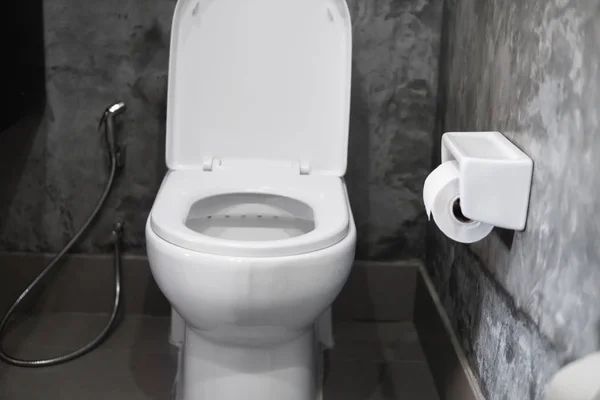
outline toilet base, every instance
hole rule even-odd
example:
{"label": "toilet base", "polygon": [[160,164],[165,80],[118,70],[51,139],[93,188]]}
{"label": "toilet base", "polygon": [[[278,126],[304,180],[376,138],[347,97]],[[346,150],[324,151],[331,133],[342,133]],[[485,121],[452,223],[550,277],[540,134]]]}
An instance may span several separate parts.
{"label": "toilet base", "polygon": [[174,396],[175,400],[237,400],[241,399],[254,400],[322,400],[321,387],[322,375],[322,350],[315,340],[314,329],[309,329],[304,333],[288,341],[267,346],[244,346],[226,345],[209,340],[186,328],[185,340],[179,354],[179,363]]}

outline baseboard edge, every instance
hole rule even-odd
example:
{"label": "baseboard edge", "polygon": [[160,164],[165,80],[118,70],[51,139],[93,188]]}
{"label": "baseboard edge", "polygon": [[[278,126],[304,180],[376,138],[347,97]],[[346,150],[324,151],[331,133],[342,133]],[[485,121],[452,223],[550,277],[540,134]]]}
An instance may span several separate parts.
{"label": "baseboard edge", "polygon": [[444,308],[424,266],[420,266],[417,278],[414,318],[414,323],[418,333],[421,344],[431,371],[441,400],[486,400],[477,379],[471,368]]}

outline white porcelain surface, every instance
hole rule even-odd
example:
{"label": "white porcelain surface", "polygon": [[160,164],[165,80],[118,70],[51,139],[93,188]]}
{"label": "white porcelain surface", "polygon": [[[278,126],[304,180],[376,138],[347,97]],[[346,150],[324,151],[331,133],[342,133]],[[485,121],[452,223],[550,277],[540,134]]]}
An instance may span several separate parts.
{"label": "white porcelain surface", "polygon": [[352,222],[350,231],[344,240],[330,247],[318,251],[292,256],[260,258],[235,257],[214,255],[187,250],[164,241],[154,233],[148,224],[146,228],[147,250],[152,272],[160,288],[186,323],[212,337],[233,343],[251,343],[295,335],[298,329],[304,329],[312,325],[316,318],[329,307],[345,283],[353,260],[356,232]]}
{"label": "white porcelain surface", "polygon": [[350,228],[346,237],[335,245],[316,251],[292,256],[274,257],[236,257],[207,254],[181,248],[162,239],[152,229],[149,221],[146,227],[147,248],[150,265],[157,283],[174,308],[186,323],[186,334],[182,351],[181,380],[179,384],[180,400],[223,400],[245,398],[250,399],[277,400],[282,399],[315,400],[318,377],[316,331],[315,322],[328,309],[347,279],[353,261],[356,236],[355,224],[350,219]]}
{"label": "white porcelain surface", "polygon": [[[345,189],[342,180],[337,177],[319,176],[264,172],[257,174],[242,168],[228,171],[170,171],[164,181],[154,203],[150,218],[152,230],[165,240],[183,248],[212,254],[257,257],[286,256],[314,251],[333,245],[348,235],[350,217]],[[244,199],[240,204],[226,204],[222,198],[215,203],[210,201],[213,197],[233,194],[246,195],[257,194],[279,196],[305,205],[305,209],[295,210],[284,204],[259,198]],[[246,227],[234,240],[206,234],[212,223],[215,230],[221,229],[225,218],[230,226],[235,224],[235,218],[241,228],[243,222]],[[297,218],[302,223],[312,223],[315,227],[306,234],[289,233],[289,226],[276,224],[290,218],[292,223]],[[209,228],[203,231],[191,229],[202,220]],[[262,234],[267,240],[259,240]],[[189,223],[190,217],[197,219]]]}
{"label": "white porcelain surface", "polygon": [[319,381],[318,383],[317,365],[320,354],[316,352],[314,333],[313,329],[307,329],[289,340],[269,346],[231,346],[216,341],[208,340],[188,328],[181,361],[181,372],[178,383],[178,400],[202,400],[206,399],[223,400],[237,400],[241,399],[256,400],[272,399],[299,400],[317,400]]}
{"label": "white porcelain surface", "polygon": [[170,169],[200,169],[205,158],[232,159],[252,159],[302,162],[313,173],[343,176],[346,170],[350,97],[352,36],[350,16],[345,0],[178,0],[172,28],[167,115],[167,164]]}
{"label": "white porcelain surface", "polygon": [[332,345],[329,308],[347,279],[354,256],[356,232],[342,175],[346,172],[351,74],[351,25],[346,0],[179,0],[176,6],[171,37],[168,98],[166,160],[170,170],[164,180],[146,224],[146,245],[151,269],[157,283],[174,308],[171,340],[179,343],[183,324],[185,333],[181,349],[178,394],[181,400],[313,400],[317,399],[319,336],[324,345]]}
{"label": "white porcelain surface", "polygon": [[600,400],[600,353],[595,353],[584,358],[571,363],[561,369],[554,377],[548,385],[546,393],[546,400]]}
{"label": "white porcelain surface", "polygon": [[460,206],[463,214],[473,220],[508,229],[523,230],[526,223],[529,201],[533,168],[533,161],[503,135],[499,132],[447,132],[442,137],[442,163],[454,160],[458,162],[460,173],[459,187],[460,193]]}

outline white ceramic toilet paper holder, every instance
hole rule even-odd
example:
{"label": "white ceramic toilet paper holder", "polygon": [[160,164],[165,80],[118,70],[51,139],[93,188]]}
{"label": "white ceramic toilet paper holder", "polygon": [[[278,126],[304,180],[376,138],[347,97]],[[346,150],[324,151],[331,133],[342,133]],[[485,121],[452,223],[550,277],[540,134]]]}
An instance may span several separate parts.
{"label": "white ceramic toilet paper holder", "polygon": [[442,162],[457,160],[460,172],[459,183],[460,210],[464,216],[472,220],[484,222],[498,227],[515,230],[524,230],[527,217],[533,168],[533,161],[503,135],[499,132],[447,132],[442,137]]}

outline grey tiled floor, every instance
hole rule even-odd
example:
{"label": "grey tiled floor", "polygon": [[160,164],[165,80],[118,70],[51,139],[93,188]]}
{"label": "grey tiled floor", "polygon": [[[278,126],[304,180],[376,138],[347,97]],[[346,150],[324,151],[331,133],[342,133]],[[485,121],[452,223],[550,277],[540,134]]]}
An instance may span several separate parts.
{"label": "grey tiled floor", "polygon": [[[128,316],[111,337],[100,348],[77,360],[59,366],[39,369],[22,369],[0,364],[0,399],[12,400],[53,399],[170,400],[176,365],[176,351],[167,343],[169,319],[160,317]],[[324,400],[385,400],[389,399],[416,400],[438,400],[414,327],[409,323],[340,323],[335,328],[337,346],[327,356]],[[45,357],[61,354],[86,342],[96,334],[108,318],[102,315],[69,313],[65,314],[50,314],[26,319],[11,331],[4,347],[18,357]]]}

